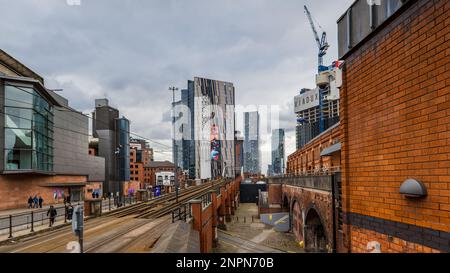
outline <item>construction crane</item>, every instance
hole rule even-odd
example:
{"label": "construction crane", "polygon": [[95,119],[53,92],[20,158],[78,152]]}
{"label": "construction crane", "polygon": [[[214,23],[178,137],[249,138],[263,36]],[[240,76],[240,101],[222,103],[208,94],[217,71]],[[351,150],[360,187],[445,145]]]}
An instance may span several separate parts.
{"label": "construction crane", "polygon": [[304,9],[310,23],[312,29],[319,49],[318,60],[319,74],[323,65],[323,56],[325,56],[329,47],[330,47],[327,41],[327,35],[325,31],[322,32],[322,35],[320,39],[319,36],[313,21],[312,16],[306,5],[305,4]]}
{"label": "construction crane", "polygon": [[[323,62],[323,56],[325,56],[329,47],[330,47],[327,41],[327,35],[325,31],[322,31],[322,35],[320,39],[313,21],[312,16],[305,4],[304,9],[306,14],[309,21],[317,43],[319,49],[318,58],[318,71],[319,75],[324,69]],[[325,132],[324,101],[324,92],[326,91],[319,87],[319,104],[320,114],[319,129],[320,133]],[[319,26],[321,29],[320,25]]]}

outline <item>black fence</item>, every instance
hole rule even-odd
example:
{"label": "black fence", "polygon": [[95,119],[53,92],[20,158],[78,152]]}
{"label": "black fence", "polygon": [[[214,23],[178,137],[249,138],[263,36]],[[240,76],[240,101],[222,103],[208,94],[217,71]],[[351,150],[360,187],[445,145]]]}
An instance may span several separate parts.
{"label": "black fence", "polygon": [[[50,227],[50,215],[47,213],[49,209],[40,209],[26,212],[0,217],[0,233],[5,234],[3,233],[7,230],[10,238],[12,238],[14,232],[21,231],[29,229],[31,233],[34,232],[36,227],[40,226],[49,225]],[[68,216],[66,207],[63,206],[59,207],[55,207],[57,214],[55,218],[55,223],[59,221],[64,221],[64,223],[67,223],[69,217]]]}
{"label": "black fence", "polygon": [[[44,209],[35,209],[28,211],[4,216],[0,216],[0,236],[3,235],[8,234],[9,238],[13,238],[14,233],[20,232],[28,229],[31,233],[35,232],[35,228],[46,225],[50,226],[50,217],[47,213],[49,208]],[[135,196],[124,196],[120,202],[118,198],[109,197],[111,198],[102,200],[102,206],[101,210],[107,210],[111,211],[121,207],[132,205],[137,203]],[[66,206],[54,206],[56,210],[57,214],[55,218],[55,225],[69,222],[71,217],[68,214]],[[82,205],[83,201],[78,203],[72,203],[73,206]]]}
{"label": "black fence", "polygon": [[192,217],[191,204],[189,203],[185,203],[176,209],[172,211],[172,223],[174,223],[179,220],[179,221],[183,221],[185,222]]}

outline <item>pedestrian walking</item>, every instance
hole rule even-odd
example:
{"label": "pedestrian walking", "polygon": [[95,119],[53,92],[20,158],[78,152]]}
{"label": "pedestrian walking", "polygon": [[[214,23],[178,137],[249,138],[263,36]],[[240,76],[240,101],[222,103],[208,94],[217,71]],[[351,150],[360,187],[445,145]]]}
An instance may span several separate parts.
{"label": "pedestrian walking", "polygon": [[69,206],[66,207],[66,212],[67,218],[70,222],[72,220],[74,208],[73,207],[70,203]]}
{"label": "pedestrian walking", "polygon": [[39,201],[39,208],[43,209],[41,208],[43,208],[43,203],[44,201],[42,197],[43,196],[39,196],[38,203]]}
{"label": "pedestrian walking", "polygon": [[28,207],[30,210],[33,206],[33,198],[30,196],[29,195],[28,202]]}
{"label": "pedestrian walking", "polygon": [[47,212],[47,216],[49,216],[49,227],[52,227],[55,221],[56,215],[57,217],[57,212],[55,208],[51,205],[48,211]]}
{"label": "pedestrian walking", "polygon": [[37,195],[35,195],[33,199],[33,202],[34,206],[32,207],[37,208],[38,208],[38,200],[39,202]]}

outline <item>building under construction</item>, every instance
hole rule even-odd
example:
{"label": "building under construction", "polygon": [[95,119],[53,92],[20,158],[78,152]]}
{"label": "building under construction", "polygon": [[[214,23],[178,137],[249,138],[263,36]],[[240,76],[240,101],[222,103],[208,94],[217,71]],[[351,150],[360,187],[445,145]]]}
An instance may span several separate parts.
{"label": "building under construction", "polygon": [[339,63],[336,63],[329,67],[322,67],[320,72],[316,77],[317,88],[311,89],[301,89],[300,94],[295,97],[295,112],[297,116],[296,139],[297,145],[296,143],[297,149],[300,149],[322,132],[339,122],[339,91],[338,87],[341,81],[341,71],[339,68]]}
{"label": "building under construction", "polygon": [[295,97],[295,112],[297,116],[296,139],[296,147],[298,151],[309,142],[332,126],[339,122],[339,88],[342,84],[342,70],[341,72],[342,63],[338,61],[328,67],[323,65],[323,58],[326,54],[330,46],[327,41],[327,35],[324,30],[320,37],[315,25],[311,14],[307,7],[304,5],[305,13],[310,23],[318,48],[318,73],[316,76],[316,87],[313,89],[302,89],[299,95]]}

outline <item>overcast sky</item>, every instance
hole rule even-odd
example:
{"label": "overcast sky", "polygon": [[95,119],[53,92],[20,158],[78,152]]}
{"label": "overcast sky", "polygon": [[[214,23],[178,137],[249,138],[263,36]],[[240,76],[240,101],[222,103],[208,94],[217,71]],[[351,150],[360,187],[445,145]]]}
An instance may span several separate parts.
{"label": "overcast sky", "polygon": [[[313,88],[317,62],[317,49],[311,29],[303,10],[303,4],[307,5],[315,18],[327,33],[331,47],[324,63],[329,64],[337,58],[337,20],[354,0],[126,0],[81,0],[81,6],[67,5],[75,0],[0,0],[2,11],[0,29],[0,47],[45,78],[47,88],[64,88],[62,95],[68,98],[71,106],[86,113],[93,111],[95,98],[107,97],[112,105],[131,121],[131,130],[135,133],[170,146],[171,125],[169,121],[171,97],[168,87],[173,85],[185,89],[188,80],[197,76],[233,82],[236,89],[236,105],[280,105],[280,126],[287,131],[287,156],[295,151],[295,128],[296,118],[293,112],[293,98],[302,87]],[[267,136],[263,136],[262,151],[262,167],[265,172],[270,162],[270,143]],[[156,160],[172,159],[168,147],[153,143]]]}

